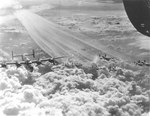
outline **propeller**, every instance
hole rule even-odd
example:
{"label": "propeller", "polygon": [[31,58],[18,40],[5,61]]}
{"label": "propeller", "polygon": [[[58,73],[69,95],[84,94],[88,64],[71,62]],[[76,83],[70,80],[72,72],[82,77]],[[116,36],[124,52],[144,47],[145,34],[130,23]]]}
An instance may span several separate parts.
{"label": "propeller", "polygon": [[5,63],[1,63],[1,68],[7,68],[7,64]]}
{"label": "propeller", "polygon": [[21,67],[22,66],[21,63],[20,63],[16,61],[16,63],[15,64],[17,68]]}
{"label": "propeller", "polygon": [[35,62],[36,64],[36,66],[43,65],[44,65],[40,59],[39,59]]}
{"label": "propeller", "polygon": [[54,65],[56,65],[60,63],[55,60],[67,57],[65,56],[60,56],[62,57],[51,58],[50,57],[48,61]]}

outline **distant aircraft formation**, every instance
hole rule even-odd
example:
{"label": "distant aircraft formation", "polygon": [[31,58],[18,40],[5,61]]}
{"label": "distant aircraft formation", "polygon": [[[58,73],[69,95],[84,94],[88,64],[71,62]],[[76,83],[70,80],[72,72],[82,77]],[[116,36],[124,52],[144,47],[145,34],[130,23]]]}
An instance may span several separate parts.
{"label": "distant aircraft formation", "polygon": [[10,62],[1,62],[0,65],[1,67],[0,68],[6,68],[10,65],[14,65],[18,68],[22,66],[23,64],[27,70],[31,72],[33,72],[34,68],[35,67],[31,64],[36,64],[36,66],[43,65],[44,65],[43,62],[49,62],[54,65],[56,65],[60,63],[56,60],[59,59],[65,58],[65,56],[59,57],[54,57],[56,58],[51,57],[42,59],[32,60],[28,59],[27,56],[33,56],[34,59],[35,57],[35,52],[33,49],[33,53],[29,54],[23,54],[25,55],[18,54],[20,55],[14,55],[13,51],[12,54],[12,60],[16,57],[21,57],[22,59],[22,61]]}
{"label": "distant aircraft formation", "polygon": [[99,54],[99,57],[102,61],[102,59],[109,62],[109,61],[113,61],[114,62],[119,61],[119,59],[115,57],[113,57],[109,55],[108,56],[105,52],[103,55]]}
{"label": "distant aircraft formation", "polygon": [[[124,7],[129,19],[133,25],[137,30],[138,31],[142,34],[147,36],[150,37],[150,0],[123,0]],[[136,65],[141,66],[146,66],[150,67],[150,64],[145,61],[147,60],[142,61],[141,60],[134,62]]]}
{"label": "distant aircraft formation", "polygon": [[[67,56],[56,57],[54,58],[50,56],[49,58],[48,58],[33,60],[28,59],[27,56],[33,56],[31,57],[35,58],[35,52],[33,49],[31,54],[27,54],[21,55],[22,54],[16,55],[14,55],[13,51],[12,54],[12,59],[13,61],[15,57],[21,57],[22,59],[22,61],[8,62],[0,62],[0,66],[1,66],[0,68],[6,68],[10,65],[15,65],[17,69],[18,68],[22,66],[22,65],[26,67],[25,68],[29,71],[32,72],[34,71],[34,67],[32,64],[36,64],[35,66],[44,65],[43,63],[46,62],[48,62],[54,65],[56,65],[60,63],[56,60],[59,59],[61,59],[66,57]],[[111,61],[115,62],[117,59],[113,57],[108,56],[107,54],[102,54],[104,55],[99,54],[99,59],[101,59],[102,61],[102,59],[108,62]],[[139,60],[133,63],[136,64],[138,66],[143,66],[141,67],[147,66],[145,67],[150,67],[150,63],[147,63],[145,59],[144,61]]]}
{"label": "distant aircraft formation", "polygon": [[[123,0],[124,6],[127,14],[130,20],[133,25],[137,30],[138,31],[143,34],[150,37],[150,0]],[[55,65],[59,63],[55,60],[60,59],[65,57],[61,56],[63,57],[58,57],[54,58],[52,57],[43,59],[33,60],[25,59],[27,60],[23,59],[28,56],[33,56],[35,59],[35,51],[33,50],[31,54],[20,55],[14,55],[13,51],[12,54],[12,60],[16,57],[21,57],[22,59],[22,61],[18,62],[19,61],[13,62],[1,62],[0,65],[1,66],[0,68],[7,68],[8,65],[14,65],[18,68],[22,66],[23,64],[26,68],[26,69],[32,72],[34,70],[32,64],[36,64],[36,66],[42,65],[44,61],[45,62],[47,61]],[[144,61],[139,60],[133,63],[137,65],[137,66],[148,67],[150,67],[150,63],[147,63],[145,59]],[[99,58],[104,60],[107,61],[115,61],[116,59],[112,57],[108,57],[106,54],[102,55],[99,54]]]}
{"label": "distant aircraft formation", "polygon": [[106,61],[110,61],[115,59],[116,58],[110,57],[109,57],[105,54],[103,55],[99,54],[99,58],[102,59],[104,59]]}
{"label": "distant aircraft formation", "polygon": [[[99,58],[104,60],[107,61],[115,61],[116,59],[117,58],[107,56],[107,54],[102,55],[100,54],[99,53]],[[139,60],[133,63],[136,64],[138,66],[143,66],[141,67],[147,66],[145,67],[150,67],[150,63],[146,62],[146,60],[143,61]]]}
{"label": "distant aircraft formation", "polygon": [[137,62],[133,62],[137,65],[140,66],[145,66],[150,67],[150,63],[147,63],[145,59],[144,61],[138,60]]}

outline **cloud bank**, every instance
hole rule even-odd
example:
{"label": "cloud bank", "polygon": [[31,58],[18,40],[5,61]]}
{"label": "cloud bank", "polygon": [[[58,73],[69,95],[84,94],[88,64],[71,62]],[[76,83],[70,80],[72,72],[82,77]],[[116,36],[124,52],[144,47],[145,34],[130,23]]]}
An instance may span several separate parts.
{"label": "cloud bank", "polygon": [[4,9],[11,8],[17,9],[22,7],[18,1],[14,0],[0,0],[0,9]]}

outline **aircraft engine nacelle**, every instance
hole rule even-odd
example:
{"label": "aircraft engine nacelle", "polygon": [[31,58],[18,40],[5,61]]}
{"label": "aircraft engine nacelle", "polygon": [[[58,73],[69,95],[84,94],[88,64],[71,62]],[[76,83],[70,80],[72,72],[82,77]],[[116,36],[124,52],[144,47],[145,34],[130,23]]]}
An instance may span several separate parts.
{"label": "aircraft engine nacelle", "polygon": [[150,0],[123,0],[124,6],[127,14],[131,22],[136,29],[141,33],[145,35],[150,37]]}

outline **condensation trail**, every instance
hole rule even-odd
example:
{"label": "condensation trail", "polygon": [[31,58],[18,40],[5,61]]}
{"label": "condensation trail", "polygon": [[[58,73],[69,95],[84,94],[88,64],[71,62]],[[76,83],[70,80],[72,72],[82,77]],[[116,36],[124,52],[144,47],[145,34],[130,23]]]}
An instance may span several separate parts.
{"label": "condensation trail", "polygon": [[104,48],[100,48],[100,46],[92,44],[87,41],[84,40],[84,38],[82,38],[82,35],[79,37],[75,35],[71,34],[73,33],[68,30],[65,30],[52,22],[47,20],[40,16],[26,10],[20,10],[15,13],[15,15],[20,21],[26,29],[31,37],[45,52],[54,57],[67,55],[68,56],[72,56],[78,58],[83,61],[85,60],[93,61],[94,57]]}

